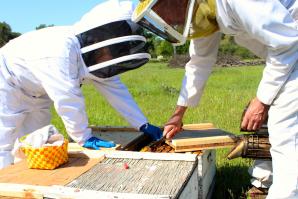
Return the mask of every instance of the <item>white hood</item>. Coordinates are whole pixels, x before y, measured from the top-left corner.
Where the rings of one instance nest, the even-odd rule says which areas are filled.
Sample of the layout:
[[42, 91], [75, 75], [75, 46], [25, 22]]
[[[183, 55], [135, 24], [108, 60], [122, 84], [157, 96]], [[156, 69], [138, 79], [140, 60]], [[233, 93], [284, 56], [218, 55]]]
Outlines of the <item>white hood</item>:
[[92, 29], [112, 22], [124, 20], [130, 20], [134, 9], [134, 2], [130, 1], [109, 0], [105, 2], [98, 5], [91, 10], [82, 17], [80, 21], [79, 21], [75, 24], [74, 25], [75, 34], [79, 34]]

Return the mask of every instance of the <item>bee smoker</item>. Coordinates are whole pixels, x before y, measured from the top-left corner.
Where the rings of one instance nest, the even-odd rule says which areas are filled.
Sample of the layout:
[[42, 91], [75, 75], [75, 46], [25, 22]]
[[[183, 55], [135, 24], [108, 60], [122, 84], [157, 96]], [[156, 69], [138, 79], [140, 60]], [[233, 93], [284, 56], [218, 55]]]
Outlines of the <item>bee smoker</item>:
[[[259, 130], [249, 134], [245, 134], [238, 136], [237, 141], [235, 147], [231, 150], [227, 156], [228, 159], [233, 159], [239, 157], [245, 158], [260, 159], [264, 159], [271, 160], [271, 158], [270, 149], [271, 145], [269, 141], [269, 136], [267, 124], [268, 118], [267, 118], [264, 123]], [[243, 119], [243, 118], [248, 106], [244, 109], [242, 116], [241, 123]], [[242, 129], [241, 129], [240, 131], [246, 131]]]

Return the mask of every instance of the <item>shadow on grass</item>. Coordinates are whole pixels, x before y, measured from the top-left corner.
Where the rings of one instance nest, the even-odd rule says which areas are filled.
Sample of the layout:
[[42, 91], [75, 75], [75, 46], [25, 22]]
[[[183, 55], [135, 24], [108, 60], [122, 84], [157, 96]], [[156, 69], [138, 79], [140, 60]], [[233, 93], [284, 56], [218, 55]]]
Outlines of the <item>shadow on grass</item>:
[[248, 166], [233, 166], [229, 165], [231, 166], [225, 166], [218, 168], [217, 169], [216, 178], [215, 176], [216, 181], [212, 199], [245, 199], [246, 197], [246, 193], [249, 189], [250, 183], [250, 177], [248, 173]]

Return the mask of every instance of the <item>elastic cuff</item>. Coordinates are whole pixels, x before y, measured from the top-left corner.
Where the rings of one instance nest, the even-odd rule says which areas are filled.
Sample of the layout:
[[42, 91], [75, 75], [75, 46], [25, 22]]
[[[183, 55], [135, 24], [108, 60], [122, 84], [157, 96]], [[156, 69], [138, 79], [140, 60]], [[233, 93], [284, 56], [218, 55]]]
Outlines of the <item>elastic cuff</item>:
[[269, 97], [271, 96], [267, 94], [269, 93], [259, 92], [258, 90], [257, 95], [258, 100], [260, 100], [263, 104], [270, 105], [272, 104], [273, 99]]
[[252, 180], [251, 178], [251, 184], [256, 187], [259, 188], [270, 188], [270, 185], [266, 185], [258, 180], [253, 178]]
[[196, 104], [191, 104], [184, 102], [182, 102], [178, 100], [176, 105], [186, 107], [195, 107], [198, 105]]
[[147, 120], [146, 121], [140, 122], [136, 124], [133, 125], [134, 128], [140, 131], [140, 128], [144, 125], [149, 123]]
[[85, 142], [93, 136], [92, 133], [91, 129], [89, 128], [86, 129], [86, 130], [79, 133], [68, 133], [71, 138], [81, 146], [83, 146]]
[[139, 131], [143, 131], [144, 130], [142, 129], [147, 127], [149, 123], [146, 123], [144, 124], [139, 127]]

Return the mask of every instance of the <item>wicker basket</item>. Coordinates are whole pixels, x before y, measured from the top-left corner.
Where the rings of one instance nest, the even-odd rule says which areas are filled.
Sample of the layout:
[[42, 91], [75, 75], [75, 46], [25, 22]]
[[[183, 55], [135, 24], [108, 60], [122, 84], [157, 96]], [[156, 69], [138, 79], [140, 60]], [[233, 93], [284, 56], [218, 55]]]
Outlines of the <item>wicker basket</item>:
[[30, 147], [30, 146], [21, 148], [24, 153], [26, 156], [27, 163], [29, 168], [36, 169], [44, 169], [51, 170], [56, 168], [62, 164], [68, 161], [68, 154], [67, 152], [68, 140], [65, 139], [63, 144], [60, 146], [48, 146], [37, 148]]

